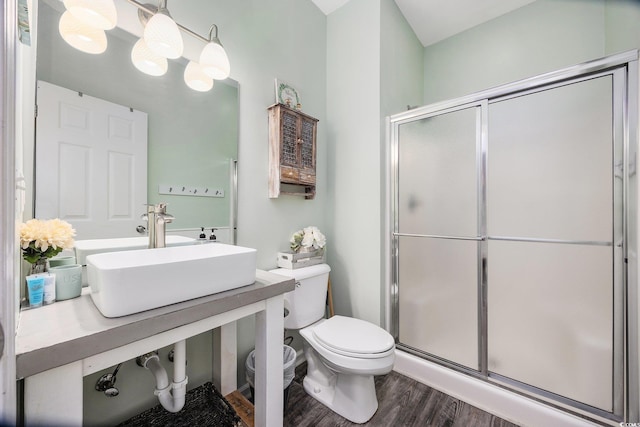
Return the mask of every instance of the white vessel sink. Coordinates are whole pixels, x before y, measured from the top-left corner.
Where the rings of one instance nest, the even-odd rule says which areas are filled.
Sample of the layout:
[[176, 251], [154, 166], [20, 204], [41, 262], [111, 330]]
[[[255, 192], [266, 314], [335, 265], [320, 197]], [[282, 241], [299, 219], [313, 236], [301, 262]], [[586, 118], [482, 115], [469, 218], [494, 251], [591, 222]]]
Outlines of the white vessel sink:
[[[143, 249], [148, 248], [149, 238], [145, 236], [139, 236], [141, 237], [121, 238], [97, 239], [81, 240], [77, 240], [74, 246], [77, 263], [82, 265], [86, 265], [86, 257], [90, 255], [101, 253], [130, 250]], [[195, 244], [195, 239], [176, 235], [167, 235], [165, 241], [166, 247], [173, 246]]]
[[242, 247], [218, 243], [113, 252], [86, 256], [88, 281], [92, 299], [99, 310], [105, 317], [119, 317], [225, 291], [254, 283], [256, 276], [256, 250]]

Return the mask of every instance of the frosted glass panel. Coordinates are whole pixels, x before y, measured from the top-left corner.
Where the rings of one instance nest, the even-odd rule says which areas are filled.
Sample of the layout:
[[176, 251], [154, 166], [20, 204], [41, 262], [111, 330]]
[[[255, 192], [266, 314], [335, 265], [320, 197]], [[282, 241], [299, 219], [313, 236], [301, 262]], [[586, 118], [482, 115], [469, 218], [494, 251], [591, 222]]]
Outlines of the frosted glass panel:
[[401, 233], [464, 236], [477, 236], [476, 135], [476, 107], [427, 118], [399, 126], [399, 229]]
[[[415, 351], [491, 378], [508, 387], [539, 394], [571, 406], [620, 415], [624, 411], [623, 356], [623, 247], [623, 137], [621, 73], [616, 72], [615, 101], [613, 75], [583, 76], [587, 80], [558, 83], [533, 90], [523, 86], [520, 93], [479, 101], [481, 105], [397, 125], [396, 129], [398, 156], [395, 209], [394, 240], [398, 251], [394, 270], [398, 293], [397, 325], [393, 324], [401, 348]], [[481, 267], [478, 254], [486, 255], [486, 265]]]
[[489, 246], [488, 285], [488, 314], [489, 370], [496, 373], [607, 411], [612, 411], [613, 288], [612, 281], [612, 247], [490, 241]]
[[400, 237], [399, 242], [399, 303], [401, 308], [399, 314], [399, 339], [401, 343], [419, 350], [477, 370], [478, 366], [477, 309], [477, 243], [472, 241], [447, 240], [409, 237]]
[[592, 241], [612, 241], [612, 77], [607, 76], [496, 103], [489, 106], [488, 181], [488, 235], [493, 236], [507, 236]]

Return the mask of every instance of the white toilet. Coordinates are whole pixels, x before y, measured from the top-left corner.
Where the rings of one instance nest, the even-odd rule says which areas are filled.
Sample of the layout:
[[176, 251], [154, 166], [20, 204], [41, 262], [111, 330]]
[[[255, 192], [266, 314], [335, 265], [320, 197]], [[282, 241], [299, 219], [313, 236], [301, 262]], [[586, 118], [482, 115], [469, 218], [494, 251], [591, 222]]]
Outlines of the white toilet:
[[395, 345], [393, 337], [383, 329], [366, 321], [340, 316], [324, 319], [327, 287], [330, 268], [326, 263], [293, 270], [285, 269], [270, 270], [271, 272], [294, 278], [296, 282], [295, 290], [285, 294], [285, 311], [284, 328], [289, 329], [297, 329], [304, 340], [304, 352], [307, 363], [307, 373], [303, 383], [307, 393], [341, 416], [355, 423], [364, 423], [374, 415], [378, 407], [373, 375], [389, 374], [393, 366]]

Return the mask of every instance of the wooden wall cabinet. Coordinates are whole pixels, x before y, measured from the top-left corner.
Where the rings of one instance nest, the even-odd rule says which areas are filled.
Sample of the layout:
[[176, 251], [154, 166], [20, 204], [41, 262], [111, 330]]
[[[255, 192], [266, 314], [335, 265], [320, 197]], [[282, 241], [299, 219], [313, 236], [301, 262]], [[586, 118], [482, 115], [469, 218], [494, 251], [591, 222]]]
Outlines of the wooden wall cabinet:
[[316, 176], [316, 147], [317, 119], [281, 104], [276, 104], [268, 108], [269, 116], [269, 198], [276, 198], [282, 194], [303, 196], [307, 199], [315, 198]]

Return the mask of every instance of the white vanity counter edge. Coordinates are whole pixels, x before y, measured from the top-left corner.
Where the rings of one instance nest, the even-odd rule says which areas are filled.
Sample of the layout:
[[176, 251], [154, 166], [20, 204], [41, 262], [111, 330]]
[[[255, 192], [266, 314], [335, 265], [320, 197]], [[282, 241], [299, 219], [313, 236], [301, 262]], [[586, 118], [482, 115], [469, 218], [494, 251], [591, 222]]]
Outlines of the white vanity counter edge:
[[279, 295], [294, 290], [294, 280], [261, 270], [257, 270], [254, 284], [224, 292], [131, 315], [118, 318], [105, 318], [97, 309], [91, 299], [88, 288], [84, 289], [80, 297], [31, 310], [23, 310], [20, 314], [16, 342], [16, 370], [18, 379], [27, 377], [108, 351], [155, 335], [163, 332]]

